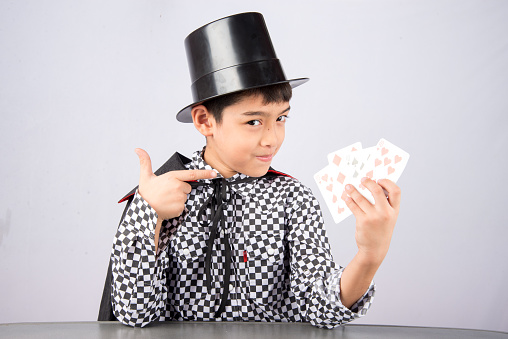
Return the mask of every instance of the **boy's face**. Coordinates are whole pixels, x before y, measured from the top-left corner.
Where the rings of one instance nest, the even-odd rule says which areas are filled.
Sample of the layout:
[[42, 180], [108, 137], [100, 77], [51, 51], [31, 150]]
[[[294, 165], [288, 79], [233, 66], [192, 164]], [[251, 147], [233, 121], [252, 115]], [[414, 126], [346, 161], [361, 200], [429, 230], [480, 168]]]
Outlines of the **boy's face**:
[[239, 172], [254, 177], [260, 177], [267, 173], [273, 158], [281, 146], [285, 136], [285, 122], [290, 110], [289, 102], [264, 104], [262, 96], [250, 96], [244, 98], [239, 102], [224, 109], [221, 123], [217, 124], [210, 114], [211, 124], [210, 133], [207, 137], [207, 144], [204, 156], [205, 161], [220, 172], [226, 178], [230, 177]]

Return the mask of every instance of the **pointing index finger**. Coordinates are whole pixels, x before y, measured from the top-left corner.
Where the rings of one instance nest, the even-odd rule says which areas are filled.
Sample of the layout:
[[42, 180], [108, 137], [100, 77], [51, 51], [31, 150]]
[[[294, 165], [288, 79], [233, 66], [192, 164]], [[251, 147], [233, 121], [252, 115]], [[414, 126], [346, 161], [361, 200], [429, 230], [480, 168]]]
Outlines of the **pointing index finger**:
[[180, 171], [175, 171], [171, 172], [172, 176], [182, 181], [191, 181], [203, 179], [211, 179], [215, 178], [217, 175], [216, 171], [210, 170], [178, 170]]

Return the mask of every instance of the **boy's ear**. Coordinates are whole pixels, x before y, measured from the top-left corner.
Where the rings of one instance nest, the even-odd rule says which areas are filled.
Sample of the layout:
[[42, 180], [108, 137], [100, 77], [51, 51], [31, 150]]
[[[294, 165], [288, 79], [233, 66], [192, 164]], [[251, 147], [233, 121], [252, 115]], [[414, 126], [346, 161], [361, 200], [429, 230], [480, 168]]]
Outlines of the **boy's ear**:
[[206, 137], [213, 135], [213, 128], [215, 125], [215, 120], [213, 116], [207, 109], [204, 105], [198, 105], [193, 108], [191, 112], [193, 122], [196, 128], [200, 133]]

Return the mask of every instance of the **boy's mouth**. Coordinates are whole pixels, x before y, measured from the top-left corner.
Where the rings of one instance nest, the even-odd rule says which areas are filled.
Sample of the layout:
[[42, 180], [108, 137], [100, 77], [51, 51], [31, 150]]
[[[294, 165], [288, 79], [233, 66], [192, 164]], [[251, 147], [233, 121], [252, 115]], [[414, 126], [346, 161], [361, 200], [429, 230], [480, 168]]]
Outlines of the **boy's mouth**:
[[271, 155], [256, 156], [256, 158], [264, 162], [268, 162], [272, 160], [273, 156], [273, 154], [269, 154]]

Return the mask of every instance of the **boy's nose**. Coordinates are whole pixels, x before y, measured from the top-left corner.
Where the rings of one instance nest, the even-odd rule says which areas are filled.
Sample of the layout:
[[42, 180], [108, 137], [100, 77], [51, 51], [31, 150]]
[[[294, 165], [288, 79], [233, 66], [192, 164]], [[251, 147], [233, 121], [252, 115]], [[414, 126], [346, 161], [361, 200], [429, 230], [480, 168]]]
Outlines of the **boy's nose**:
[[263, 136], [261, 142], [262, 146], [276, 146], [278, 141], [278, 138], [276, 128], [272, 127], [269, 127], [264, 131]]

